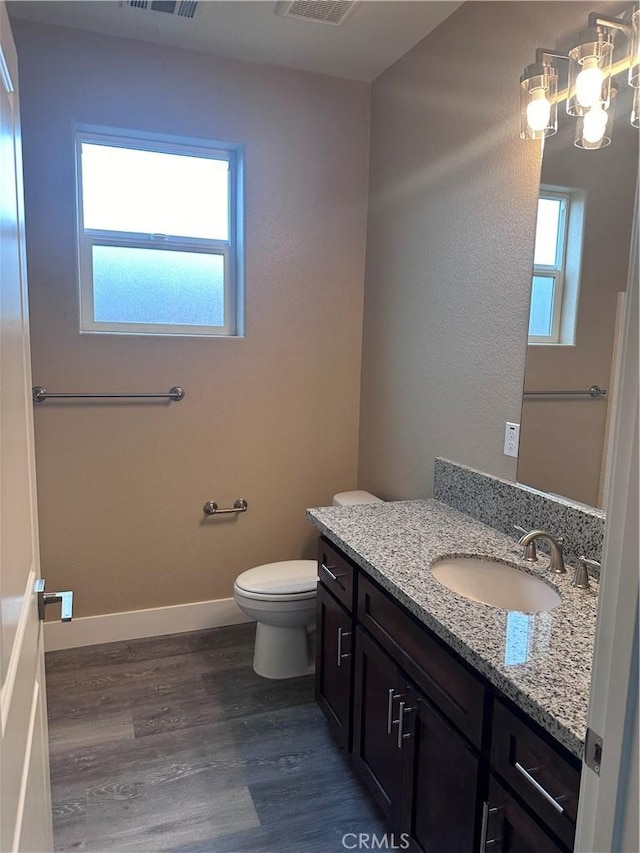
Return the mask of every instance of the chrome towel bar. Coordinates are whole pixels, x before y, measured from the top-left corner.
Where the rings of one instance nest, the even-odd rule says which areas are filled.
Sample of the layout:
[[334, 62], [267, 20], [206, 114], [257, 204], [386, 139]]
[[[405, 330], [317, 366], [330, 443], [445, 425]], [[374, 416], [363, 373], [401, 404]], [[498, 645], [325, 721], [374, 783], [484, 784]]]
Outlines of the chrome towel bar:
[[248, 502], [243, 498], [239, 498], [234, 501], [232, 508], [219, 508], [217, 503], [211, 500], [206, 502], [203, 506], [203, 513], [208, 516], [235, 513], [243, 513], [247, 511], [248, 507]]
[[179, 386], [174, 386], [164, 393], [76, 393], [48, 392], [43, 386], [34, 386], [32, 389], [32, 398], [35, 403], [41, 403], [48, 399], [72, 399], [113, 398], [168, 399], [175, 401], [180, 401], [184, 399], [185, 395], [184, 389]]
[[536, 397], [559, 396], [587, 396], [593, 398], [606, 397], [607, 391], [594, 384], [590, 389], [582, 391], [583, 390], [573, 391], [568, 390], [554, 391], [536, 391], [524, 392], [523, 398]]

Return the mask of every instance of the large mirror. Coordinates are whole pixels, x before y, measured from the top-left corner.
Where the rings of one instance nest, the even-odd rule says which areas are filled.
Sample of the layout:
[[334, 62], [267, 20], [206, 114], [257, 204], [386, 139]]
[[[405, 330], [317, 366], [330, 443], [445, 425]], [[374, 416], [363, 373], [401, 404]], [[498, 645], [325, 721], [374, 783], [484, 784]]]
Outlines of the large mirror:
[[[565, 116], [557, 134], [545, 140], [532, 287], [532, 305], [525, 375], [517, 478], [519, 482], [596, 507], [603, 507], [607, 440], [615, 391], [615, 366], [627, 280], [638, 166], [638, 131], [629, 124], [632, 90], [623, 83], [615, 100], [615, 113], [610, 146], [596, 150], [583, 150], [574, 146], [575, 120]], [[591, 396], [586, 392], [596, 385], [607, 395]]]

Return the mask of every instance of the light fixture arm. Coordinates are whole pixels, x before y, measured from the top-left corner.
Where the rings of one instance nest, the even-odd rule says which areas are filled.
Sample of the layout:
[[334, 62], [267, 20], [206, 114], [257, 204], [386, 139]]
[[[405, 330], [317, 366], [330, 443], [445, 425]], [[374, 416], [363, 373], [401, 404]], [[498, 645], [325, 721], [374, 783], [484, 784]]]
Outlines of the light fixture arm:
[[568, 53], [560, 52], [556, 49], [536, 48], [535, 55], [535, 59], [536, 63], [545, 64], [549, 64], [545, 61], [548, 59], [560, 59], [569, 60], [569, 56]]
[[630, 32], [630, 25], [617, 18], [598, 13], [590, 13], [588, 20], [588, 24], [589, 28], [603, 27], [618, 30], [623, 32], [628, 36]]

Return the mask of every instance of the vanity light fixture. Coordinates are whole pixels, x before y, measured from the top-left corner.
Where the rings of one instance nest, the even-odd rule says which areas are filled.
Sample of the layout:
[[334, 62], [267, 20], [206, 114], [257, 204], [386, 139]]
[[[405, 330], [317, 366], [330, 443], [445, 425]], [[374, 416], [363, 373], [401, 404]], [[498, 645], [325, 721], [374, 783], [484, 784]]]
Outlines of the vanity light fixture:
[[606, 109], [609, 101], [614, 40], [614, 35], [610, 27], [596, 22], [605, 20], [600, 16], [591, 14], [589, 22], [589, 29], [581, 34], [569, 51], [569, 93], [566, 103], [567, 114], [575, 117], [584, 116], [594, 107], [604, 103]]
[[574, 145], [579, 148], [591, 150], [607, 147], [611, 142], [614, 108], [613, 104], [617, 91], [616, 85], [611, 84], [608, 107], [602, 99], [592, 105], [590, 109], [577, 119]]
[[554, 59], [568, 59], [567, 54], [563, 54], [551, 49], [537, 48], [534, 63], [526, 67], [520, 79], [520, 136], [524, 139], [540, 139], [554, 135], [557, 131], [558, 79], [558, 71], [553, 63]]
[[[610, 108], [612, 95], [617, 89], [611, 77], [629, 68], [629, 83], [636, 88], [631, 119], [632, 126], [638, 127], [639, 106], [637, 93], [640, 86], [640, 10], [636, 8], [629, 21], [596, 13], [589, 16], [587, 29], [578, 36], [567, 53], [541, 48], [536, 49], [535, 63], [526, 67], [520, 79], [520, 136], [524, 139], [541, 139], [557, 133], [557, 107], [559, 102], [565, 100], [567, 113], [578, 119], [575, 141], [575, 146], [586, 149], [598, 149], [610, 144], [613, 112]], [[630, 37], [630, 53], [624, 61], [613, 63], [614, 37], [618, 30]], [[558, 60], [568, 61], [568, 82], [566, 91], [558, 92], [558, 72], [556, 65]]]
[[526, 139], [541, 139], [557, 133], [557, 99], [558, 73], [554, 66], [544, 58], [526, 67], [520, 80], [520, 137]]

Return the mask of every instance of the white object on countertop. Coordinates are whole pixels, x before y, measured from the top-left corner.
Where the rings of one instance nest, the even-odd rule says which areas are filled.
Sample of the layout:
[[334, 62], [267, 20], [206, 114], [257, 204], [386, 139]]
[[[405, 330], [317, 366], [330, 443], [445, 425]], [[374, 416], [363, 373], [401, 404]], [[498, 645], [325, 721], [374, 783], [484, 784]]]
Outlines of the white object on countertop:
[[367, 491], [360, 490], [342, 492], [334, 495], [332, 502], [332, 506], [341, 506], [362, 505], [379, 503], [383, 503], [382, 499], [374, 495]]

